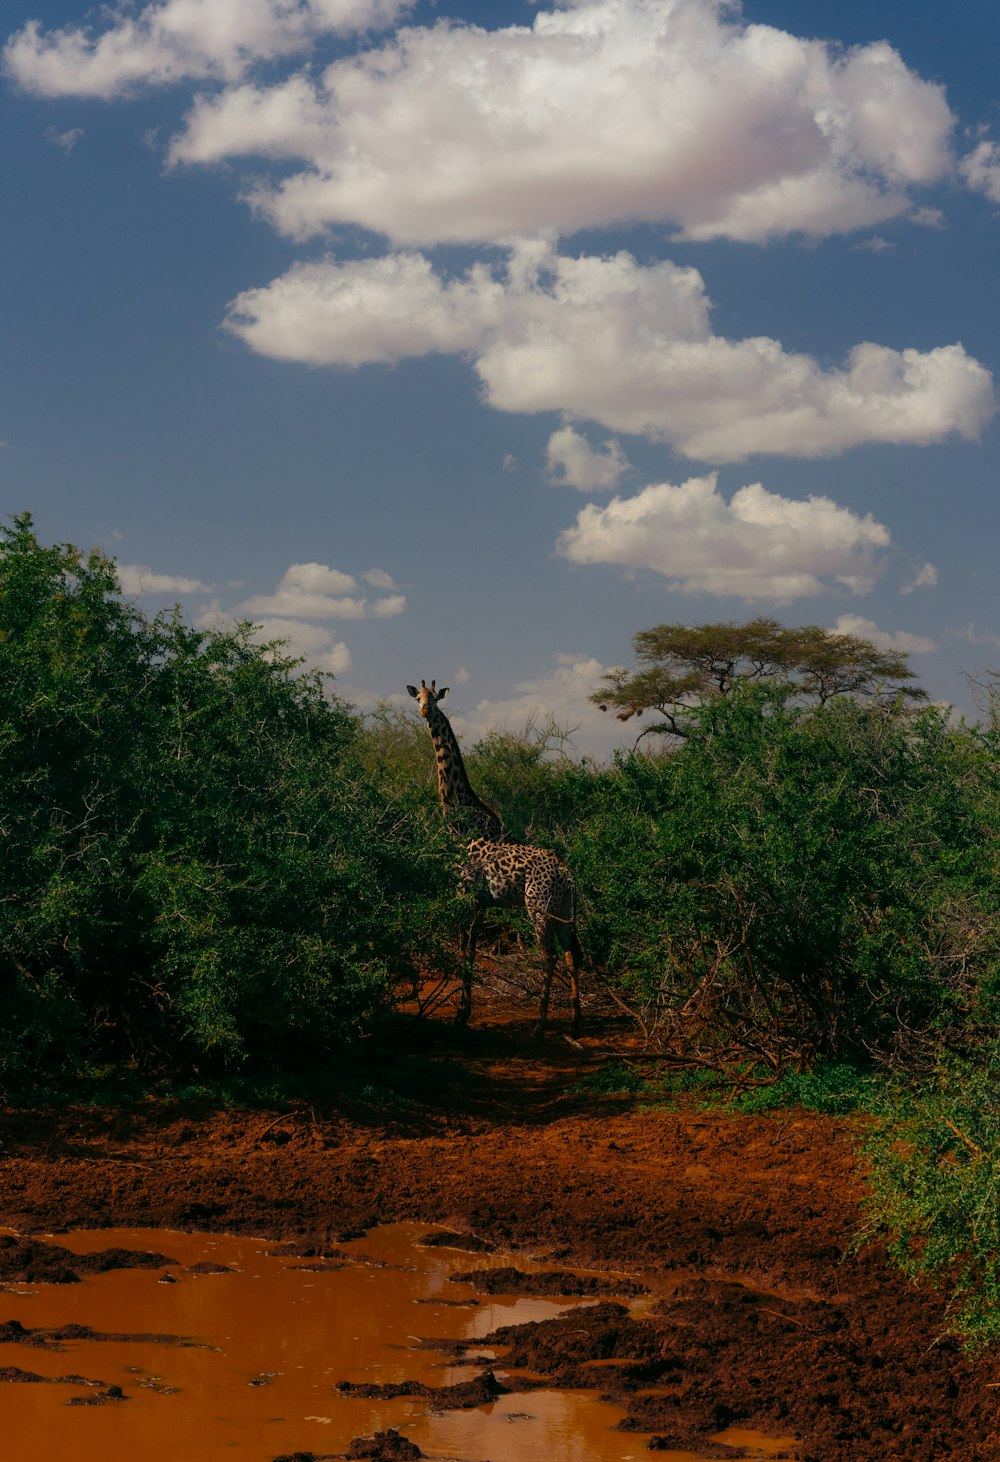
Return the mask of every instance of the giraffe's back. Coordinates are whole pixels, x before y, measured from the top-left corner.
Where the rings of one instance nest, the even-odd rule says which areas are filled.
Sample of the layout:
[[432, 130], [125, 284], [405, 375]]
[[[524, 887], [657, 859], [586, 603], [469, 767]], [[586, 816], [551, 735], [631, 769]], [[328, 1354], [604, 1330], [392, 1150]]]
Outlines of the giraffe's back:
[[569, 868], [553, 851], [528, 845], [475, 839], [468, 845], [463, 881], [480, 902], [501, 907], [524, 907], [531, 917], [549, 916], [563, 920], [572, 919], [574, 910], [574, 883]]

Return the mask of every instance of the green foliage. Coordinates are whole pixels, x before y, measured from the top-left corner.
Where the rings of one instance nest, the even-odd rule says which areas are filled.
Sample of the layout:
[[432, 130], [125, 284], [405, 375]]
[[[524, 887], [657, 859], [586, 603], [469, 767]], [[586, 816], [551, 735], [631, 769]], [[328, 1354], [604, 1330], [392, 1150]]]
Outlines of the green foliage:
[[384, 783], [364, 765], [359, 720], [315, 677], [298, 674], [295, 662], [253, 643], [250, 625], [228, 632], [191, 630], [176, 616], [149, 621], [119, 595], [114, 567], [103, 555], [39, 545], [26, 516], [4, 530], [0, 551], [0, 773], [6, 797], [0, 828], [0, 971], [8, 1016], [0, 1036], [0, 1071], [68, 1070], [105, 1057], [233, 1064], [249, 1057], [282, 1065], [302, 1060], [354, 1035], [386, 1001], [391, 979], [414, 970], [417, 950], [435, 951], [427, 927], [447, 900], [448, 878], [418, 795]]
[[580, 1079], [570, 1090], [581, 1095], [632, 1095], [647, 1091], [649, 1086], [648, 1077], [634, 1065], [621, 1061], [607, 1061]]
[[701, 1111], [735, 1111], [755, 1113], [800, 1107], [838, 1117], [869, 1110], [877, 1092], [879, 1082], [870, 1068], [863, 1069], [847, 1063], [822, 1063], [807, 1072], [788, 1071], [776, 1081], [769, 1080], [767, 1069], [749, 1069], [743, 1073], [743, 1088], [720, 1082], [718, 1074], [708, 1069], [644, 1062], [640, 1053], [633, 1061], [608, 1061], [581, 1079], [572, 1089], [582, 1095], [639, 1095], [647, 1107], [694, 1105]]
[[869, 1109], [878, 1086], [878, 1078], [870, 1068], [863, 1068], [844, 1062], [817, 1063], [811, 1070], [786, 1072], [776, 1081], [749, 1087], [734, 1098], [733, 1104], [738, 1110], [746, 1112], [763, 1112], [792, 1107], [800, 1107], [834, 1116], [845, 1116]]
[[358, 737], [358, 753], [361, 765], [367, 774], [403, 797], [419, 797], [427, 811], [436, 815], [437, 805], [435, 761], [433, 747], [424, 722], [407, 708], [381, 701], [366, 719]]
[[765, 1063], [775, 1075], [825, 1059], [880, 1053], [910, 1060], [943, 1037], [975, 1041], [995, 1016], [1000, 936], [994, 874], [997, 818], [993, 750], [977, 732], [949, 727], [944, 714], [930, 707], [915, 716], [902, 707], [843, 700], [809, 710], [795, 704], [786, 688], [766, 683], [738, 686], [728, 697], [692, 712], [692, 734], [676, 753], [659, 759], [625, 757], [595, 785], [590, 814], [575, 831], [570, 856], [588, 904], [588, 944], [658, 1041], [723, 1066]]
[[863, 1238], [883, 1237], [894, 1260], [911, 1276], [931, 1276], [945, 1282], [950, 1289], [952, 1320], [973, 1351], [1000, 1341], [1000, 1049], [994, 1047], [985, 1060], [975, 1063], [949, 1059], [918, 1086], [900, 1083], [886, 1098], [877, 1127], [866, 1145], [869, 1167], [866, 1229]]

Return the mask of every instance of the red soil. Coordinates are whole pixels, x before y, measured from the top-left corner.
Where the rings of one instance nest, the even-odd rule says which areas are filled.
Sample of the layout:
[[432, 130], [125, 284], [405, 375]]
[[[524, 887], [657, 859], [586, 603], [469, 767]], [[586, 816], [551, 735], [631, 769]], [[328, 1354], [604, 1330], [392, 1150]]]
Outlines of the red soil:
[[[628, 1408], [631, 1426], [653, 1435], [652, 1447], [689, 1447], [713, 1456], [709, 1435], [733, 1424], [800, 1438], [800, 1462], [943, 1462], [995, 1462], [1000, 1456], [995, 1363], [970, 1363], [947, 1332], [942, 1301], [901, 1279], [875, 1247], [853, 1253], [862, 1188], [852, 1124], [795, 1111], [759, 1116], [637, 1111], [629, 1099], [574, 1095], [570, 1088], [597, 1063], [609, 1030], [588, 1033], [580, 1051], [555, 1031], [540, 1045], [529, 1040], [530, 1016], [503, 1021], [479, 1011], [467, 1032], [428, 1022], [415, 1030], [393, 1066], [379, 1071], [375, 1097], [279, 1113], [200, 1111], [152, 1102], [125, 1110], [7, 1110], [0, 1159], [0, 1222], [24, 1232], [98, 1226], [155, 1226], [248, 1233], [294, 1242], [299, 1255], [329, 1256], [336, 1240], [382, 1221], [413, 1219], [446, 1225], [484, 1241], [470, 1269], [489, 1269], [489, 1248], [523, 1248], [563, 1269], [584, 1266], [629, 1278], [617, 1294], [651, 1291], [632, 1312], [617, 1299], [600, 1299], [589, 1310], [503, 1334], [506, 1362], [568, 1386], [595, 1385]], [[714, 1456], [741, 1455], [716, 1445]]]

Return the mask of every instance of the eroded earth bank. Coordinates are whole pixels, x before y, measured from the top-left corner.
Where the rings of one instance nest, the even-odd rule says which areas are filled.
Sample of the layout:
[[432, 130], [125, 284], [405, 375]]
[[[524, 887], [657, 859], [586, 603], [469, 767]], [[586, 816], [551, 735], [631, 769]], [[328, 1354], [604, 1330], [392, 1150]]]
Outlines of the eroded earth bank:
[[[616, 1401], [641, 1448], [689, 1450], [706, 1457], [743, 1456], [739, 1446], [710, 1440], [735, 1427], [798, 1440], [791, 1454], [804, 1462], [931, 1462], [1000, 1459], [996, 1362], [970, 1362], [947, 1332], [941, 1300], [907, 1284], [872, 1246], [854, 1251], [862, 1186], [852, 1125], [800, 1112], [745, 1116], [642, 1110], [629, 1098], [582, 1095], [573, 1089], [622, 1033], [593, 1027], [576, 1050], [556, 1030], [541, 1047], [527, 1039], [530, 1017], [502, 1021], [480, 1012], [477, 1027], [462, 1034], [432, 1022], [416, 1031], [411, 1047], [335, 1107], [302, 1104], [289, 1111], [217, 1111], [150, 1102], [125, 1110], [6, 1110], [0, 1155], [0, 1222], [23, 1235], [98, 1227], [161, 1228], [254, 1235], [287, 1242], [316, 1261], [376, 1224], [409, 1219], [456, 1230], [471, 1271], [490, 1270], [497, 1254], [519, 1253], [561, 1270], [592, 1270], [575, 1288], [591, 1306], [494, 1336], [506, 1367], [562, 1387], [596, 1386]], [[0, 1285], [46, 1278], [42, 1249], [13, 1242], [0, 1253]], [[545, 1277], [503, 1280], [504, 1286], [545, 1287]], [[555, 1281], [559, 1293], [575, 1292], [566, 1275]]]

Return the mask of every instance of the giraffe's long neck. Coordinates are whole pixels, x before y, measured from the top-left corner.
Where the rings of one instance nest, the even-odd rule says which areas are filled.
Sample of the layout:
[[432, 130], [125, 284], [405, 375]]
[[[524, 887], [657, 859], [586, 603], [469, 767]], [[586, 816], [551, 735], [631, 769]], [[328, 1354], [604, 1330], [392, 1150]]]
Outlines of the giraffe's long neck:
[[480, 799], [471, 787], [458, 743], [448, 718], [435, 706], [431, 707], [428, 725], [435, 752], [439, 799], [447, 824], [457, 836], [483, 838], [489, 841], [505, 841], [505, 833], [500, 817]]

